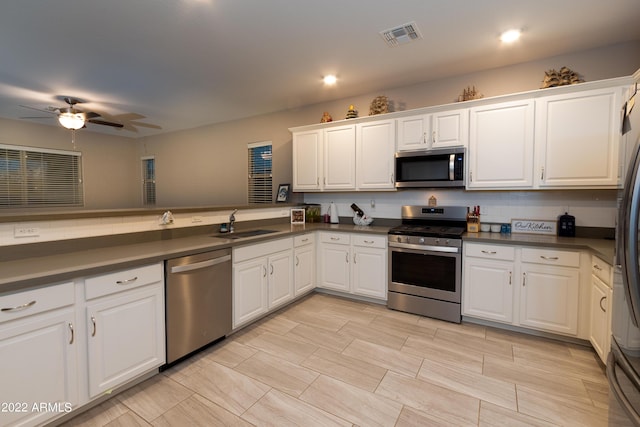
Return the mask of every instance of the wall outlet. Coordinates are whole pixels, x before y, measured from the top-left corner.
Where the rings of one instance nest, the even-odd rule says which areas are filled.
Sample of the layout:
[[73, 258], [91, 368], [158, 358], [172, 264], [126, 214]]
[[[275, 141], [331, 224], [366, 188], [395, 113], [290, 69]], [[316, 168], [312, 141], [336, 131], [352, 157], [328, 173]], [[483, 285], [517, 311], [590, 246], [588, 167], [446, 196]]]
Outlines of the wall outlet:
[[14, 238], [29, 237], [36, 237], [40, 235], [40, 229], [37, 227], [14, 227]]
[[204, 219], [200, 216], [192, 216], [191, 218], [191, 222], [194, 223], [201, 223], [203, 220]]

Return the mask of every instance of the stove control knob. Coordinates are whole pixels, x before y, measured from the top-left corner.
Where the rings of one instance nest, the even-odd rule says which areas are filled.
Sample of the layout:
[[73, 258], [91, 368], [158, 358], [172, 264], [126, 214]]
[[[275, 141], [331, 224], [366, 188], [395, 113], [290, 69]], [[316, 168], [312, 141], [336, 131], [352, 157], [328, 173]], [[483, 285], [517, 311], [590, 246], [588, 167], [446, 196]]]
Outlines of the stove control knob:
[[422, 237], [421, 238], [420, 237], [418, 241], [420, 244], [424, 244], [425, 243], [425, 239]]
[[401, 236], [397, 236], [396, 239], [397, 242], [400, 243], [402, 242], [402, 238]]
[[450, 239], [446, 239], [445, 243], [448, 247], [450, 244]]
[[435, 242], [436, 245], [440, 243], [440, 239], [438, 237], [437, 239], [436, 237]]

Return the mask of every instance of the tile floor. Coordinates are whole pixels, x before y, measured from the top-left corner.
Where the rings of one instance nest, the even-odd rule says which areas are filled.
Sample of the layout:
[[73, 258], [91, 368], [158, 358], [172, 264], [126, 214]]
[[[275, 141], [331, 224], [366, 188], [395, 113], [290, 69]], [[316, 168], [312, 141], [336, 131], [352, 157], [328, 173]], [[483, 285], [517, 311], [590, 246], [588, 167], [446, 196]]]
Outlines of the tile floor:
[[467, 323], [459, 325], [389, 310], [384, 306], [354, 301], [323, 294], [316, 293], [244, 329], [212, 347], [69, 421], [65, 426], [288, 426], [378, 426], [607, 426], [608, 386], [603, 370], [590, 348]]

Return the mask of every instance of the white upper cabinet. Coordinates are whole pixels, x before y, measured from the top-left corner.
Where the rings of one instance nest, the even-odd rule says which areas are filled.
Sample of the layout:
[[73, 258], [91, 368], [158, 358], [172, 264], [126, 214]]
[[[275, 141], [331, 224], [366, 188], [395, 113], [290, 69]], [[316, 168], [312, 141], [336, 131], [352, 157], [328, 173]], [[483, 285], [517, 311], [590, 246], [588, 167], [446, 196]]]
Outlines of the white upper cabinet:
[[323, 166], [322, 158], [323, 152], [323, 138], [324, 130], [317, 130], [294, 133], [293, 138], [293, 191], [317, 191], [321, 189]]
[[468, 144], [468, 129], [469, 109], [458, 109], [406, 117], [397, 119], [398, 132], [397, 133], [397, 151], [405, 151], [449, 147], [466, 147]]
[[615, 87], [540, 98], [536, 102], [536, 148], [537, 154], [536, 177], [539, 187], [615, 187], [618, 182], [618, 145], [620, 129], [620, 107], [621, 88]]
[[355, 160], [356, 150], [355, 132], [356, 124], [352, 125], [342, 126], [325, 129], [324, 137], [324, 179], [323, 186], [324, 190], [355, 190], [356, 186], [356, 164]]
[[490, 188], [495, 189], [518, 188], [531, 188], [533, 184], [534, 104], [533, 100], [524, 100], [479, 106], [470, 109], [470, 129], [468, 157], [468, 177], [467, 188], [472, 189]]
[[364, 123], [357, 125], [356, 134], [356, 164], [357, 188], [361, 190], [382, 189], [395, 189], [394, 176], [394, 150], [395, 120], [380, 121]]
[[430, 125], [430, 115], [425, 115], [421, 115], [399, 118], [397, 121], [397, 151], [407, 151], [425, 149], [430, 148], [430, 140], [429, 135], [431, 134]]
[[456, 110], [437, 112], [432, 114], [432, 148], [468, 146], [469, 125], [468, 121], [469, 117], [469, 109], [463, 109], [461, 110]]

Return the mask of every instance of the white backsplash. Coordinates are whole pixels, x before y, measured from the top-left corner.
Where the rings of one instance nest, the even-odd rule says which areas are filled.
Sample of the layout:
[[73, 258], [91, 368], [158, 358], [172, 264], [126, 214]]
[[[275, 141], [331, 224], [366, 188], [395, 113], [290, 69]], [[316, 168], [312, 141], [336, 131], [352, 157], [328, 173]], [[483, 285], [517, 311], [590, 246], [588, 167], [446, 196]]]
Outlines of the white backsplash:
[[[121, 216], [98, 218], [90, 218], [67, 220], [37, 221], [23, 222], [0, 223], [0, 246], [5, 246], [31, 243], [120, 234], [167, 229], [208, 225], [212, 226], [212, 233], [216, 231], [213, 226], [228, 221], [231, 210], [226, 211], [212, 211], [181, 213], [173, 213], [174, 223], [167, 225], [160, 225], [161, 215]], [[236, 222], [265, 219], [287, 217], [291, 214], [288, 207], [286, 208], [276, 208], [240, 210], [235, 214]], [[37, 236], [15, 237], [15, 228], [32, 228], [37, 229]]]
[[306, 193], [304, 199], [305, 203], [322, 204], [322, 214], [327, 213], [329, 204], [333, 201], [337, 205], [339, 217], [354, 216], [350, 205], [355, 202], [369, 217], [400, 219], [400, 205], [428, 205], [429, 197], [436, 196], [438, 205], [470, 206], [481, 205], [481, 221], [487, 223], [508, 223], [513, 219], [556, 220], [558, 216], [567, 212], [576, 217], [576, 227], [615, 227], [617, 206], [617, 190], [525, 191], [470, 191], [446, 189], [423, 190], [404, 190], [395, 192], [355, 193]]

